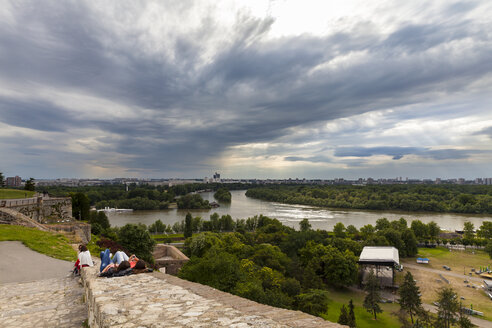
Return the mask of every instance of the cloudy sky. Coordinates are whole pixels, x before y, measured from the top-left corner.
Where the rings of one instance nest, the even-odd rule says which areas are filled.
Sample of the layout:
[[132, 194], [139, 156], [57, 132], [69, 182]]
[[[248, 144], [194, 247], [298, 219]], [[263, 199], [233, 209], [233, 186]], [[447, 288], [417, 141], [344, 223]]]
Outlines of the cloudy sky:
[[78, 1], [0, 0], [0, 170], [6, 175], [41, 178], [68, 177], [205, 177], [218, 170], [225, 178], [302, 178], [411, 177], [415, 178], [492, 177], [492, 1], [387, 1], [236, 1]]

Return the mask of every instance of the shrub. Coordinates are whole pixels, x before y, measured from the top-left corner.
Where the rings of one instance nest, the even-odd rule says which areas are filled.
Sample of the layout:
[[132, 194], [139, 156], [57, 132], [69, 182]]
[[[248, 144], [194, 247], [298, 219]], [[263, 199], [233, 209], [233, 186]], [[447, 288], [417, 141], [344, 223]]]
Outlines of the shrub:
[[155, 245], [155, 241], [151, 237], [145, 225], [143, 224], [127, 224], [120, 228], [118, 234], [118, 242], [124, 247], [131, 253], [144, 260], [150, 263], [154, 262], [152, 253]]

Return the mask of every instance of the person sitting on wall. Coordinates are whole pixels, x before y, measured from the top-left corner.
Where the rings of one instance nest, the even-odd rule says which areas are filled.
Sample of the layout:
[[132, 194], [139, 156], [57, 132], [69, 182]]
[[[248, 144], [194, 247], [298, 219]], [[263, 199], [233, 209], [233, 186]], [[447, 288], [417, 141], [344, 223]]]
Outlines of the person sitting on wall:
[[81, 273], [80, 272], [81, 267], [89, 267], [93, 266], [93, 263], [92, 258], [90, 252], [87, 248], [86, 246], [81, 244], [78, 248], [79, 250], [78, 258], [76, 262], [75, 263], [73, 273], [77, 275], [77, 274]]

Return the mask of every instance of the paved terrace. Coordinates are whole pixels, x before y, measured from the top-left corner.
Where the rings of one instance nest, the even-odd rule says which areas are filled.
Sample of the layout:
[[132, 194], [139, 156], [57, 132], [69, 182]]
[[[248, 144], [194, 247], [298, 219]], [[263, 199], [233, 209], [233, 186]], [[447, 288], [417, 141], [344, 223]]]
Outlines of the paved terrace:
[[91, 327], [172, 327], [176, 328], [185, 327], [231, 327], [235, 328], [250, 327], [274, 328], [315, 327], [343, 327], [337, 324], [297, 311], [286, 310], [264, 305], [205, 286], [180, 279], [176, 277], [158, 272], [111, 278], [98, 278], [95, 268], [84, 268], [82, 276], [89, 312], [89, 323]]

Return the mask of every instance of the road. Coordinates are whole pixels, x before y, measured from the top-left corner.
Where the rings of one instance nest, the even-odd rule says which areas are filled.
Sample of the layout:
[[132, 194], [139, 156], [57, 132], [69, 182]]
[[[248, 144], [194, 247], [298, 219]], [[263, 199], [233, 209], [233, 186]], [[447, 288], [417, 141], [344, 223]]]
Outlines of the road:
[[483, 280], [485, 279], [474, 276], [465, 275], [441, 269], [442, 270], [429, 268], [423, 265], [419, 265], [404, 263], [404, 266], [408, 268], [434, 273], [441, 274], [444, 276], [449, 276], [454, 277], [461, 278], [464, 280], [472, 281], [477, 282], [483, 282]]

